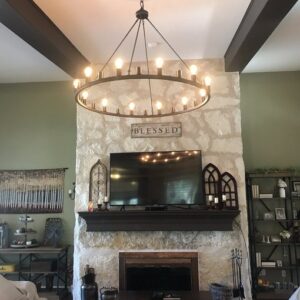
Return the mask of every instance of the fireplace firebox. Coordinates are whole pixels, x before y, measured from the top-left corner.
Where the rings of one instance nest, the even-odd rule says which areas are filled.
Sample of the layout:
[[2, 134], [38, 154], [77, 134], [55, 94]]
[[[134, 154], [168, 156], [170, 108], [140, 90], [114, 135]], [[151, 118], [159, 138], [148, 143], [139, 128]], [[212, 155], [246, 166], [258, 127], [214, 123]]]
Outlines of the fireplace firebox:
[[119, 284], [120, 290], [135, 291], [199, 291], [198, 272], [198, 252], [119, 252]]

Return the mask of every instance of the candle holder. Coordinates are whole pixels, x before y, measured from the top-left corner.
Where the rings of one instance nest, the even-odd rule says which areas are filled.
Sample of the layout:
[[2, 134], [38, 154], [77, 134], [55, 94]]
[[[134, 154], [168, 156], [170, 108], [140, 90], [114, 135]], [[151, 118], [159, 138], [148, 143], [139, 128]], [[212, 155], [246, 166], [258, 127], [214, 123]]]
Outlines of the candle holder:
[[210, 196], [210, 206], [211, 208], [215, 208], [214, 198], [215, 200], [216, 196], [219, 200], [220, 183], [220, 180], [221, 174], [218, 168], [214, 165], [210, 163], [203, 169], [202, 174], [203, 182], [204, 196], [209, 198]]
[[101, 162], [100, 158], [92, 167], [90, 171], [89, 192], [89, 201], [91, 201], [94, 207], [99, 209], [99, 205], [101, 210], [101, 202], [105, 202], [105, 197], [107, 197], [107, 172], [108, 174], [107, 167]]
[[225, 196], [224, 199], [224, 208], [229, 209], [238, 209], [239, 207], [238, 202], [237, 183], [234, 177], [228, 172], [224, 172], [221, 176], [221, 189], [222, 197]]

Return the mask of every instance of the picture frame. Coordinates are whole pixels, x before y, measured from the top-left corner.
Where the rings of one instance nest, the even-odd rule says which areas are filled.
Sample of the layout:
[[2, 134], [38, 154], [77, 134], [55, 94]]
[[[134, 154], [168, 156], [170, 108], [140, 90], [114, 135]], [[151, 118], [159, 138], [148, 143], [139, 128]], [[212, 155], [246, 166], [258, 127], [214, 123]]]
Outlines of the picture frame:
[[275, 212], [276, 220], [286, 220], [286, 217], [285, 208], [275, 208]]
[[298, 193], [299, 195], [300, 193], [300, 181], [293, 181], [293, 191]]

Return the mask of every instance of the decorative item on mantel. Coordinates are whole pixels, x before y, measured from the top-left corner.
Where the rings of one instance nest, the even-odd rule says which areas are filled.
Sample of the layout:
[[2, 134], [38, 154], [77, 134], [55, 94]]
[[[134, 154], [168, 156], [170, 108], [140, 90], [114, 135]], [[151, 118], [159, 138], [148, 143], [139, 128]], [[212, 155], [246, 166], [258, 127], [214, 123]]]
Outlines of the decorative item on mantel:
[[100, 159], [92, 166], [92, 167], [90, 171], [89, 194], [88, 212], [89, 211], [93, 211], [97, 206], [100, 210], [103, 204], [105, 210], [106, 209], [107, 209], [108, 202], [107, 193], [107, 185], [108, 177], [107, 179], [108, 174], [107, 167], [102, 163]]
[[[94, 69], [90, 66], [86, 67], [84, 71], [86, 79], [75, 79], [73, 83], [75, 90], [75, 98], [77, 103], [81, 106], [91, 111], [106, 115], [130, 118], [148, 118], [170, 116], [181, 114], [195, 110], [205, 105], [210, 99], [210, 94], [211, 78], [207, 76], [199, 78], [196, 64], [189, 66], [179, 55], [148, 17], [149, 13], [144, 8], [144, 1], [140, 0], [140, 8], [136, 13], [136, 19], [126, 34], [96, 76], [93, 76]], [[156, 59], [156, 73], [151, 73], [150, 68], [148, 51], [147, 47], [146, 24], [159, 36], [178, 59], [181, 66], [186, 69], [187, 77], [180, 68], [175, 75], [167, 74], [163, 69], [164, 60], [160, 57]], [[128, 55], [129, 62], [127, 74], [122, 74], [123, 61], [120, 57], [115, 60], [116, 74], [113, 76], [104, 77], [104, 71], [108, 72], [108, 65], [130, 33], [137, 25], [137, 29], [132, 51]], [[137, 66], [135, 74], [133, 74], [132, 65], [138, 40], [141, 31], [143, 46], [145, 53], [144, 71], [141, 66]], [[120, 90], [119, 86], [124, 82], [134, 81], [134, 93], [124, 93], [124, 96], [116, 97], [113, 93], [108, 94], [108, 86], [112, 86], [112, 90]], [[162, 82], [169, 82], [176, 85], [178, 91], [175, 96], [168, 98], [163, 96], [160, 88]], [[141, 92], [136, 87], [143, 87]], [[204, 69], [202, 76], [206, 73]]]
[[222, 197], [223, 207], [230, 209], [238, 209], [238, 200], [237, 187], [237, 183], [235, 179], [229, 172], [226, 172], [221, 175], [221, 189]]
[[238, 202], [237, 183], [234, 177], [228, 172], [221, 173], [217, 167], [214, 164], [210, 163], [203, 169], [202, 173], [204, 192], [204, 196], [206, 200], [208, 208], [217, 209], [232, 209], [237, 210], [239, 207]]
[[4, 170], [0, 171], [0, 213], [61, 213], [63, 208], [64, 192], [64, 181], [66, 168], [59, 169], [22, 170]]
[[219, 170], [214, 164], [210, 163], [203, 169], [202, 174], [203, 182], [204, 194], [208, 207], [213, 208], [218, 208], [219, 206], [220, 198], [219, 200], [220, 192], [220, 182], [221, 174]]

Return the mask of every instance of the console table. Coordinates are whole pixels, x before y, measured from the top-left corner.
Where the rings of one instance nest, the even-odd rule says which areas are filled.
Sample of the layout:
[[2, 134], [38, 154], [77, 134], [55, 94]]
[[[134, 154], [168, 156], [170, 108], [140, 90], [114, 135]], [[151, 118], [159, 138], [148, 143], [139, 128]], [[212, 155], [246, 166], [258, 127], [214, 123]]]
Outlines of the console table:
[[[66, 290], [67, 286], [67, 276], [68, 254], [68, 246], [59, 248], [49, 247], [21, 248], [4, 248], [0, 249], [0, 262], [3, 264], [16, 264], [16, 270], [13, 272], [4, 272], [0, 270], [0, 274], [4, 276], [14, 275], [17, 276], [18, 280], [24, 280], [29, 281], [36, 282], [44, 276], [50, 274], [56, 276], [57, 290], [58, 292], [61, 286], [62, 285]], [[56, 270], [51, 270], [51, 268], [43, 269], [44, 264], [41, 263], [39, 267], [34, 269], [32, 267], [32, 263], [39, 260], [43, 261], [47, 260], [50, 264], [51, 261], [56, 261]], [[17, 259], [13, 259], [13, 256], [17, 256]]]
[[[120, 300], [151, 300], [152, 296], [152, 292], [148, 292], [128, 291], [120, 291], [117, 299]], [[181, 296], [181, 300], [212, 300], [212, 298], [209, 291], [201, 291], [199, 292], [180, 292], [176, 293]]]

